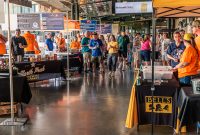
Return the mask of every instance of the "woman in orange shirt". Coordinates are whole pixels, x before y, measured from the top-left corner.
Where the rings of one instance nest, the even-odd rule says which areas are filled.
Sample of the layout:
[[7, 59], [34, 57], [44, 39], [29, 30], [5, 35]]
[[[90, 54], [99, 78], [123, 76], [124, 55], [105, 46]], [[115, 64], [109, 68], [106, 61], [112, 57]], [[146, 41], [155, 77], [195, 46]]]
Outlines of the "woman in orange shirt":
[[178, 77], [181, 85], [191, 85], [191, 78], [192, 76], [197, 74], [198, 66], [198, 51], [197, 51], [193, 35], [191, 34], [185, 34], [184, 37], [184, 44], [186, 47], [186, 48], [183, 53], [181, 57], [180, 62], [175, 68], [174, 66], [174, 70], [177, 70], [178, 68]]
[[71, 48], [72, 52], [77, 52], [81, 49], [81, 45], [80, 42], [79, 42], [77, 37], [74, 37], [74, 39], [71, 43], [70, 46], [70, 50]]
[[60, 53], [61, 52], [65, 52], [66, 50], [66, 43], [64, 38], [63, 37], [62, 33], [59, 33], [59, 35], [56, 39], [56, 43], [58, 47]]
[[5, 45], [7, 41], [7, 38], [0, 34], [0, 55], [2, 55], [6, 54], [6, 45]]

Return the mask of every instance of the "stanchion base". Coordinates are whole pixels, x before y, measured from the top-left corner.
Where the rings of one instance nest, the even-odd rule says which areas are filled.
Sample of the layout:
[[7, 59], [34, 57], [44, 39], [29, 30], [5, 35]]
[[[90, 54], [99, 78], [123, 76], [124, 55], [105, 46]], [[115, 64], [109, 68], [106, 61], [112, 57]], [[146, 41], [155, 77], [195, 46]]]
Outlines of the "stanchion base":
[[74, 78], [66, 78], [67, 82], [68, 81], [74, 80]]
[[10, 117], [9, 119], [7, 119], [0, 123], [0, 126], [23, 126], [27, 123], [28, 119], [26, 118], [15, 118], [13, 122]]

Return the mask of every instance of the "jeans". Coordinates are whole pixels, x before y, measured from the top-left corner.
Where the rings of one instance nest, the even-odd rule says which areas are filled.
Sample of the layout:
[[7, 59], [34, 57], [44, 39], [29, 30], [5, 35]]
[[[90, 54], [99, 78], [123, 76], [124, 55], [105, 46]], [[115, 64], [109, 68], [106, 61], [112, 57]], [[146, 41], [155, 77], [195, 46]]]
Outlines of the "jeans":
[[117, 60], [118, 58], [117, 53], [112, 53], [114, 54], [109, 54], [108, 57], [108, 59], [109, 71], [116, 71]]
[[179, 78], [179, 80], [181, 85], [191, 85], [191, 76], [185, 76], [187, 77]]

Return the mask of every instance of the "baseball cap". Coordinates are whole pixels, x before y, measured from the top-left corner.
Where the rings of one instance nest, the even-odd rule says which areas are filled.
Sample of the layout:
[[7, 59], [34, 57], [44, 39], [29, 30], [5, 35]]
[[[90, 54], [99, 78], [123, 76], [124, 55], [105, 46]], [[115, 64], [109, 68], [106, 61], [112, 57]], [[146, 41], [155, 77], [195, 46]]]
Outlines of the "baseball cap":
[[189, 41], [193, 38], [193, 35], [189, 33], [187, 33], [185, 34], [183, 39]]
[[94, 32], [93, 35], [98, 35], [97, 32]]

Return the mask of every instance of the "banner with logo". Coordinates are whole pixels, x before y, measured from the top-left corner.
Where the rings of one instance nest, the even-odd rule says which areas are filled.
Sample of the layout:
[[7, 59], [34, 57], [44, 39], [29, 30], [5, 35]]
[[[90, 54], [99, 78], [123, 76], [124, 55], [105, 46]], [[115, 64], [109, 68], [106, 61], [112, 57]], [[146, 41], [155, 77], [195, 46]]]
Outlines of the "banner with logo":
[[115, 14], [121, 14], [136, 13], [152, 13], [153, 11], [152, 2], [150, 1], [148, 2], [116, 2], [115, 5]]
[[100, 34], [105, 34], [112, 33], [112, 24], [100, 24], [102, 25], [98, 24], [96, 28], [96, 31]]
[[81, 29], [84, 33], [84, 31], [95, 32], [96, 31], [97, 21], [95, 20], [81, 20]]
[[40, 14], [17, 14], [17, 20], [18, 28], [20, 28], [22, 30], [40, 30]]
[[64, 13], [42, 13], [42, 19], [41, 17], [42, 21], [42, 30], [64, 30]]
[[[179, 86], [179, 82], [174, 79], [173, 80], [169, 80], [169, 82], [167, 83], [163, 83], [160, 85], [155, 85], [154, 97], [152, 100], [151, 91], [151, 84], [145, 83], [139, 86], [136, 86], [137, 105], [138, 111], [138, 124], [140, 125], [151, 124], [152, 118], [152, 109], [154, 113], [153, 123], [157, 125], [168, 125], [172, 127], [174, 127], [176, 123], [177, 109], [177, 98]], [[154, 102], [153, 107], [152, 105], [152, 101]]]

